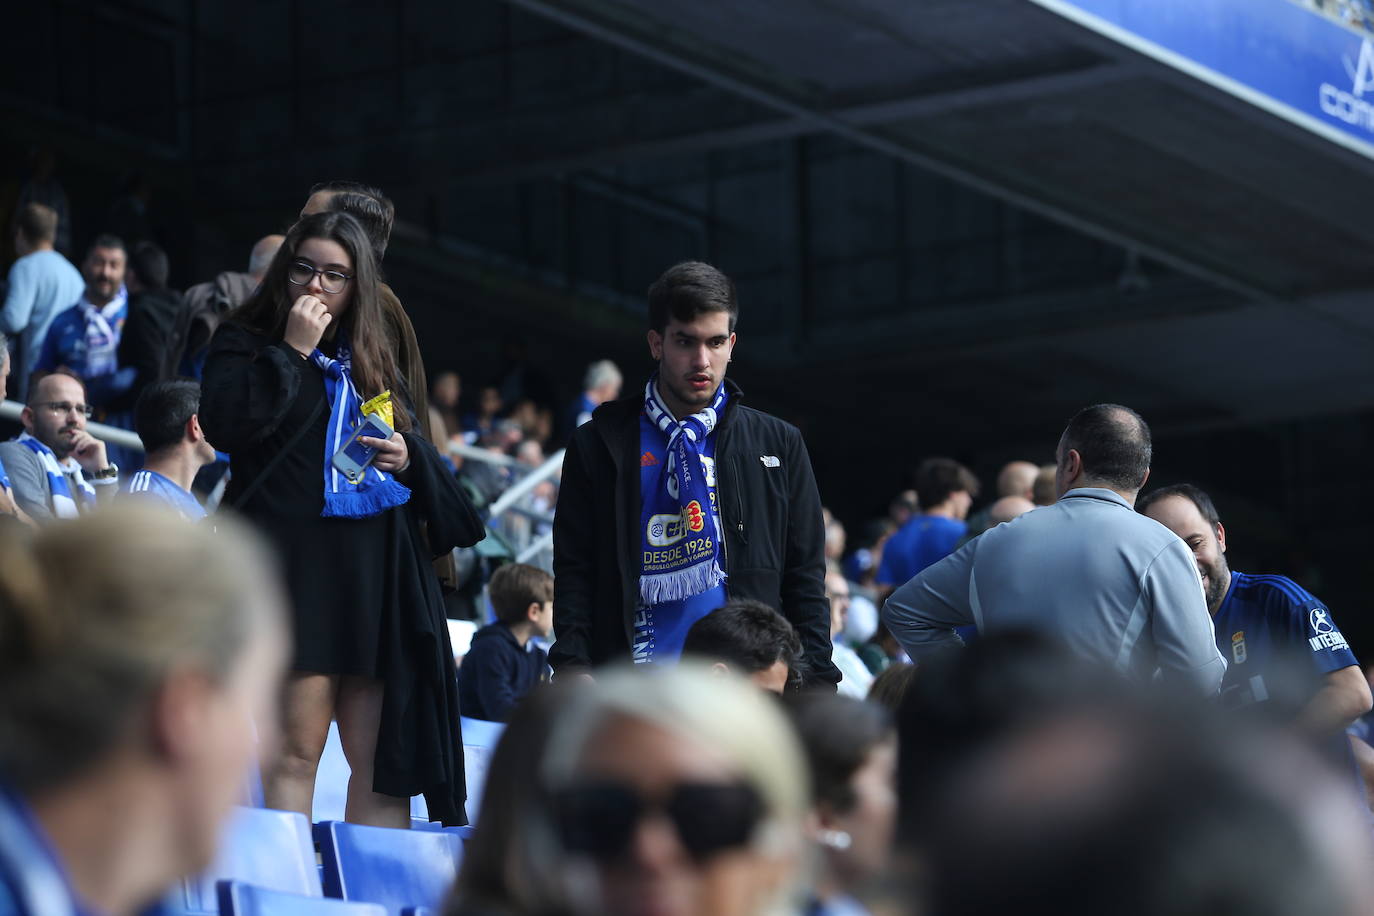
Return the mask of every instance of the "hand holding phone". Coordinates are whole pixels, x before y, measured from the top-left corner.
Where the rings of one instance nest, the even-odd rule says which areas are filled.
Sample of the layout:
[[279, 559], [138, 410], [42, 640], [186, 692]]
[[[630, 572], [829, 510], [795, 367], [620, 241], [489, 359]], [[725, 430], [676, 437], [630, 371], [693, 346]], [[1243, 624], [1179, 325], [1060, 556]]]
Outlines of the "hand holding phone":
[[403, 435], [394, 431], [389, 439], [382, 439], [370, 437], [364, 437], [361, 441], [377, 451], [372, 465], [382, 471], [395, 474], [405, 470], [409, 463], [408, 447]]
[[379, 454], [378, 448], [368, 442], [376, 440], [390, 440], [393, 432], [381, 418], [374, 414], [364, 416], [362, 421], [331, 460], [332, 465], [352, 483], [357, 483], [362, 477], [367, 467], [372, 464]]

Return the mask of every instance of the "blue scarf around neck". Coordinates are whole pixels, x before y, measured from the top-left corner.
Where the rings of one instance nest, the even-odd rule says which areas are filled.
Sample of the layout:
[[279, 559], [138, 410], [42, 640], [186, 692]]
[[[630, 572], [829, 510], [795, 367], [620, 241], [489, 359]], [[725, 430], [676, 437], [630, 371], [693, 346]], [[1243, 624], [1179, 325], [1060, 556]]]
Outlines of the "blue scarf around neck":
[[[48, 480], [53, 512], [57, 518], [76, 518], [80, 513], [80, 508], [69, 484], [67, 474], [71, 470], [58, 461], [54, 452], [46, 445], [25, 431], [17, 440], [36, 454], [42, 463]], [[77, 469], [75, 476], [82, 500], [87, 505], [93, 505], [97, 498], [94, 490]]]
[[363, 518], [377, 515], [389, 509], [407, 503], [411, 491], [388, 473], [369, 465], [355, 484], [333, 466], [332, 458], [343, 446], [362, 419], [361, 408], [363, 402], [354, 385], [351, 375], [351, 352], [346, 339], [340, 331], [337, 358], [332, 359], [316, 348], [310, 358], [323, 370], [330, 415], [325, 441], [324, 470], [324, 502], [323, 517]]
[[714, 433], [725, 410], [729, 395], [722, 383], [708, 408], [678, 421], [665, 406], [657, 390], [657, 372], [645, 389], [645, 416], [669, 437], [658, 485], [641, 496], [642, 563], [640, 581], [640, 606], [651, 607], [701, 594], [723, 583], [726, 577], [722, 561], [722, 546], [701, 458], [706, 441]]

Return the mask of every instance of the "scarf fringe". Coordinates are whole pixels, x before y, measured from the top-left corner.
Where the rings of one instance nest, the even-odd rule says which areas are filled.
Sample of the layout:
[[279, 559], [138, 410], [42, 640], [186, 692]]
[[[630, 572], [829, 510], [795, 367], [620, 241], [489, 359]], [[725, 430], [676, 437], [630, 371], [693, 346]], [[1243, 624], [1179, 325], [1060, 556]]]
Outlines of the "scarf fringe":
[[670, 602], [683, 600], [710, 590], [724, 582], [727, 576], [713, 557], [681, 570], [640, 576], [640, 606], [655, 607]]
[[375, 516], [393, 507], [406, 503], [411, 495], [411, 490], [391, 477], [386, 477], [382, 481], [362, 489], [349, 489], [336, 492], [326, 491], [322, 517], [363, 518]]

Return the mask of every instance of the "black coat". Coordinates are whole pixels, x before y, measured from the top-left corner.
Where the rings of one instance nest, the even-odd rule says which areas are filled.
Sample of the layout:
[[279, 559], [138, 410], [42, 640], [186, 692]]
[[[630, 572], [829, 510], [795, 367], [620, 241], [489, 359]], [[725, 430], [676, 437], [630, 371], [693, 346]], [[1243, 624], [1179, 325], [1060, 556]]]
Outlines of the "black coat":
[[[381, 680], [384, 686], [372, 788], [379, 793], [405, 797], [424, 792], [431, 820], [463, 825], [466, 793], [457, 678], [440, 589], [430, 561], [457, 546], [469, 547], [484, 536], [483, 522], [432, 445], [414, 431], [403, 433], [412, 462], [402, 480], [412, 491], [407, 503], [367, 518], [322, 518], [325, 446], [329, 416], [323, 372], [284, 343], [260, 336], [232, 322], [220, 325], [211, 344], [203, 378], [199, 417], [211, 442], [230, 453], [233, 476], [225, 499], [232, 506], [282, 451], [286, 452], [239, 511], [266, 536], [280, 562], [293, 613], [294, 670]], [[300, 438], [290, 443], [318, 406], [322, 408]], [[397, 412], [410, 406], [398, 399]]]
[[[824, 529], [821, 504], [810, 460], [798, 428], [744, 405], [738, 387], [727, 381], [732, 396], [716, 433], [716, 472], [725, 546], [724, 557], [729, 597], [755, 599], [779, 610], [796, 627], [804, 650], [803, 679], [807, 686], [838, 684], [840, 674], [831, 661], [830, 612], [824, 589]], [[640, 569], [639, 418], [643, 408], [642, 394], [602, 404], [589, 422], [575, 430], [567, 448], [554, 527], [555, 629], [557, 640], [549, 655], [555, 671], [592, 667], [630, 657]]]

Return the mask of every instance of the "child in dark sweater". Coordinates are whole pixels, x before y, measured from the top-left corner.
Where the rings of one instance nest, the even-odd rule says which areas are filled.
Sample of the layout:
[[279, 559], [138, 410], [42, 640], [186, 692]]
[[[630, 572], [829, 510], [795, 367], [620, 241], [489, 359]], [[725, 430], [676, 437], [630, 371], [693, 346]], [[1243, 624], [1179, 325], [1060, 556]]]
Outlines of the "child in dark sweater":
[[459, 669], [459, 690], [462, 715], [474, 718], [504, 722], [520, 699], [544, 678], [548, 669], [546, 652], [528, 645], [531, 637], [547, 638], [552, 631], [553, 611], [553, 577], [547, 572], [526, 564], [510, 563], [498, 569], [489, 583], [489, 592], [496, 622], [480, 629], [473, 637], [471, 646]]

